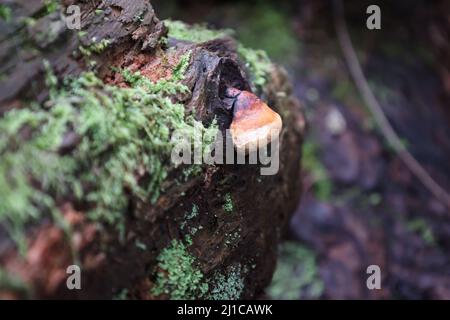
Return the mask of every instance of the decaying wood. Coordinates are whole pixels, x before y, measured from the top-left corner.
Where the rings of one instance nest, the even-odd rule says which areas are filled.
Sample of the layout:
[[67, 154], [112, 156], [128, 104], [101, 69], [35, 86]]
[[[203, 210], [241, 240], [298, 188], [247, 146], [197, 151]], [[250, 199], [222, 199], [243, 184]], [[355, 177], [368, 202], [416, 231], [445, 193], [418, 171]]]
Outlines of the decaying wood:
[[[189, 250], [197, 259], [201, 270], [206, 277], [237, 263], [247, 267], [242, 298], [254, 297], [261, 294], [270, 281], [275, 265], [277, 244], [290, 214], [297, 205], [300, 186], [300, 151], [304, 122], [297, 100], [293, 97], [286, 72], [274, 65], [261, 96], [283, 119], [283, 130], [281, 134], [280, 167], [277, 175], [260, 176], [260, 165], [223, 165], [209, 166], [202, 175], [180, 184], [176, 182], [177, 170], [171, 172], [164, 187], [165, 191], [154, 205], [131, 198], [126, 218], [125, 235], [121, 240], [116, 230], [106, 227], [100, 229], [85, 216], [84, 212], [69, 201], [62, 206], [62, 213], [73, 229], [71, 244], [78, 254], [79, 261], [73, 260], [69, 243], [60, 229], [47, 220], [29, 231], [29, 250], [24, 258], [20, 257], [13, 245], [0, 234], [0, 261], [4, 269], [12, 270], [33, 288], [33, 296], [41, 298], [109, 298], [126, 288], [130, 298], [155, 298], [149, 293], [153, 284], [156, 256], [174, 239], [183, 239], [187, 233], [179, 225], [194, 202], [200, 210], [195, 222], [204, 227], [196, 233]], [[43, 8], [40, 0], [32, 1], [15, 1], [17, 14], [37, 17], [37, 23], [32, 27], [10, 25], [0, 40], [1, 71], [8, 76], [0, 86], [0, 113], [23, 107], [27, 100], [44, 101], [48, 95], [45, 87], [42, 60], [47, 59], [59, 78], [76, 75], [87, 69], [86, 61], [76, 51], [83, 39], [111, 39], [108, 49], [92, 57], [97, 61], [96, 72], [107, 82], [114, 84], [118, 81], [111, 70], [111, 66], [126, 68], [157, 79], [166, 76], [158, 61], [175, 59], [188, 50], [192, 51], [191, 62], [183, 81], [192, 92], [182, 98], [187, 111], [193, 111], [198, 119], [207, 125], [216, 117], [221, 130], [228, 128], [232, 117], [224, 93], [228, 86], [249, 90], [250, 85], [247, 73], [236, 52], [236, 43], [230, 37], [197, 44], [169, 40], [170, 52], [160, 45], [159, 39], [167, 32], [163, 23], [157, 19], [151, 5], [145, 0], [132, 1], [114, 0], [75, 2], [65, 1], [65, 6], [76, 3], [82, 6], [82, 30], [87, 33], [81, 40], [75, 31], [61, 26], [59, 13], [40, 17]], [[66, 290], [66, 267], [76, 262], [82, 266], [82, 290]], [[56, 23], [54, 37], [35, 43], [33, 52], [26, 52], [25, 46], [39, 31], [39, 27]], [[234, 207], [233, 214], [223, 211], [225, 194], [232, 195]], [[231, 245], [227, 245], [227, 236], [236, 232], [240, 235]], [[18, 297], [14, 293], [3, 292], [2, 296]], [[146, 249], [136, 246], [137, 238]], [[95, 13], [95, 9], [103, 9], [101, 16]]]

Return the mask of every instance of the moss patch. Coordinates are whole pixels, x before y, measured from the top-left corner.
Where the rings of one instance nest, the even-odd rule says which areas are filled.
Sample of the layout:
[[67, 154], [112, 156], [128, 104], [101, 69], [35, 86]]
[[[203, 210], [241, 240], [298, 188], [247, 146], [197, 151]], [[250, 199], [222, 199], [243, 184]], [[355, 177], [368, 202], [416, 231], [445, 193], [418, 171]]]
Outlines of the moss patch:
[[0, 19], [4, 20], [4, 21], [8, 22], [10, 21], [12, 16], [12, 12], [11, 8], [3, 4], [0, 4]]
[[[207, 28], [203, 25], [192, 25], [190, 26], [180, 21], [164, 20], [164, 23], [168, 29], [168, 37], [174, 38], [179, 40], [193, 42], [204, 42], [223, 37], [232, 35], [234, 31], [228, 30], [212, 30]], [[269, 75], [272, 64], [264, 50], [256, 50], [244, 47], [242, 44], [238, 44], [238, 53], [245, 64], [250, 74], [251, 81], [254, 89], [261, 89], [265, 84]]]
[[196, 24], [188, 25], [183, 22], [168, 19], [163, 21], [165, 26], [168, 28], [168, 37], [174, 38], [180, 40], [192, 42], [204, 42], [223, 37], [230, 36], [233, 32], [230, 30], [213, 30], [209, 29], [204, 25]]
[[[87, 202], [87, 213], [91, 219], [121, 227], [130, 193], [144, 201], [156, 202], [161, 190], [161, 185], [167, 176], [172, 148], [171, 131], [178, 130], [190, 134], [199, 128], [204, 132], [217, 131], [217, 127], [206, 128], [191, 115], [185, 116], [183, 104], [173, 102], [172, 95], [190, 90], [180, 83], [191, 57], [187, 54], [181, 58], [179, 64], [173, 69], [173, 77], [153, 83], [136, 73], [123, 72], [126, 81], [130, 84], [130, 88], [120, 88], [105, 84], [92, 73], [85, 73], [76, 79], [66, 79], [65, 84], [59, 89], [56, 77], [48, 70], [46, 82], [49, 87], [50, 99], [42, 106], [34, 104], [24, 109], [10, 110], [0, 121], [0, 223], [4, 224], [18, 243], [23, 243], [23, 228], [25, 224], [50, 213], [56, 222], [62, 224], [58, 207], [58, 199], [72, 198], [76, 201]], [[59, 149], [71, 139], [79, 140], [62, 155]]]
[[198, 268], [195, 257], [188, 252], [187, 247], [183, 242], [174, 239], [169, 246], [162, 250], [157, 259], [158, 263], [157, 267], [158, 269], [155, 285], [152, 289], [151, 294], [158, 296], [164, 294], [170, 298], [175, 300], [186, 299], [195, 299], [204, 296], [208, 290], [208, 286], [200, 269]]
[[202, 172], [203, 170], [202, 165], [196, 164], [192, 164], [182, 169], [182, 181], [185, 182], [189, 181], [191, 178], [199, 176]]
[[242, 8], [238, 13], [240, 19], [240, 23], [237, 27], [237, 37], [244, 45], [249, 47], [263, 49], [269, 56], [277, 61], [285, 64], [298, 58], [299, 52], [299, 42], [294, 32], [289, 15], [287, 10], [282, 9], [283, 6], [278, 3], [266, 3], [257, 5], [247, 4], [242, 4]]
[[314, 193], [317, 198], [324, 201], [329, 200], [331, 196], [332, 192], [332, 183], [328, 175], [327, 170], [321, 161], [318, 154], [319, 151], [317, 145], [312, 141], [306, 141], [303, 146], [303, 150], [302, 163], [304, 170], [312, 175], [314, 182]]
[[99, 54], [107, 48], [111, 42], [109, 39], [102, 39], [98, 42], [96, 38], [92, 38], [91, 41], [92, 41], [88, 46], [84, 46], [80, 45], [79, 48], [80, 52], [86, 57], [90, 57], [93, 53]]
[[199, 215], [199, 210], [197, 205], [193, 204], [191, 212], [186, 215], [185, 218], [185, 219], [189, 220], [194, 218]]
[[251, 80], [253, 88], [262, 88], [266, 84], [270, 71], [272, 64], [265, 51], [259, 50], [250, 49], [240, 45], [238, 48], [238, 52], [241, 57], [244, 61], [247, 68], [251, 74]]
[[416, 218], [407, 222], [406, 225], [407, 228], [410, 232], [418, 234], [423, 240], [426, 244], [430, 246], [434, 246], [436, 244], [436, 240], [432, 229], [429, 225], [424, 219], [420, 218]]

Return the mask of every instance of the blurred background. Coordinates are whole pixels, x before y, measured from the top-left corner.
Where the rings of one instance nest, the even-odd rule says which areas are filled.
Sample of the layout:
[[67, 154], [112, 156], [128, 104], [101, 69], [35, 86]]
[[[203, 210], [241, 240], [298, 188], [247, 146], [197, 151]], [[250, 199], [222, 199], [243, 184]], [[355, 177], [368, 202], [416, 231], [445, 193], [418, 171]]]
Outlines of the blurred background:
[[[287, 68], [294, 85], [293, 90], [301, 102], [308, 121], [303, 150], [303, 190], [300, 205], [293, 215], [285, 241], [280, 247], [278, 263], [272, 283], [266, 290], [267, 299], [333, 299], [356, 298], [362, 299], [399, 298], [416, 299], [427, 298], [450, 299], [450, 210], [435, 198], [407, 168], [379, 129], [350, 76], [337, 39], [331, 1], [319, 0], [275, 1], [247, 1], [153, 0], [152, 3], [159, 18], [182, 20], [189, 23], [204, 23], [213, 28], [230, 28], [235, 30], [235, 37], [247, 46], [266, 50], [271, 59]], [[450, 1], [376, 1], [346, 0], [344, 4], [346, 21], [352, 41], [370, 87], [394, 129], [413, 156], [445, 190], [450, 190], [450, 44]], [[366, 25], [366, 9], [372, 3], [381, 7], [381, 30], [367, 30]], [[382, 279], [381, 290], [368, 290], [366, 268], [373, 264], [380, 266]]]

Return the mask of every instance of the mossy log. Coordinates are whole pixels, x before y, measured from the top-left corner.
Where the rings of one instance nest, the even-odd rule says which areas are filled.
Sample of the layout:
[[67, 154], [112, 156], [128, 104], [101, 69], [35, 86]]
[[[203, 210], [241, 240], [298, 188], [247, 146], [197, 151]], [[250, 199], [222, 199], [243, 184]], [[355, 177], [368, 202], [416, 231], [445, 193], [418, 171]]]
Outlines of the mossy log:
[[[297, 205], [300, 187], [300, 156], [304, 121], [298, 101], [292, 96], [290, 83], [284, 70], [268, 61], [262, 53], [245, 49], [227, 34], [158, 20], [149, 2], [144, 0], [64, 1], [59, 5], [34, 1], [10, 1], [11, 18], [1, 22], [0, 55], [1, 59], [0, 112], [1, 169], [0, 222], [0, 296], [16, 298], [134, 298], [143, 299], [180, 298], [248, 298], [260, 296], [271, 279], [275, 264], [277, 245], [290, 215]], [[171, 165], [164, 143], [169, 144], [164, 126], [171, 131], [176, 124], [164, 110], [182, 105], [186, 116], [194, 118], [179, 125], [189, 128], [194, 122], [202, 125], [205, 131], [216, 125], [221, 132], [229, 127], [232, 117], [225, 91], [227, 87], [251, 90], [282, 116], [283, 128], [280, 139], [280, 163], [278, 174], [261, 176], [259, 165]], [[63, 14], [72, 3], [81, 7], [81, 31], [67, 29]], [[68, 266], [73, 264], [81, 266], [81, 290], [68, 290], [66, 283]], [[141, 115], [154, 107], [153, 99], [160, 99], [161, 114]], [[123, 112], [137, 112], [139, 117], [131, 126]], [[99, 117], [89, 113], [98, 104], [103, 112]], [[102, 136], [100, 123], [112, 129]], [[171, 24], [174, 29], [186, 28], [184, 34], [170, 31]], [[165, 132], [142, 133], [156, 127]], [[25, 245], [21, 254], [18, 243], [23, 238]], [[51, 125], [63, 128], [49, 133]], [[150, 91], [150, 102], [141, 97]], [[64, 158], [60, 166], [50, 164]], [[158, 143], [144, 140], [157, 137]], [[135, 128], [143, 122], [149, 127]], [[98, 144], [107, 146], [98, 151]]]

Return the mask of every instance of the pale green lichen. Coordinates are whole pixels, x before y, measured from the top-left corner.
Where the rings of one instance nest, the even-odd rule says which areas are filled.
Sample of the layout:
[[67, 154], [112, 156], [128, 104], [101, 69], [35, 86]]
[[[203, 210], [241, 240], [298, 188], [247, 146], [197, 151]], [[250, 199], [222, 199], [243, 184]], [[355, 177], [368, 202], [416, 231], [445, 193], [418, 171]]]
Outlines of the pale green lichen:
[[[56, 223], [65, 227], [55, 200], [71, 194], [77, 200], [87, 201], [89, 218], [100, 222], [116, 225], [120, 230], [128, 202], [129, 193], [144, 201], [155, 202], [159, 196], [162, 184], [171, 165], [170, 154], [172, 149], [171, 132], [176, 129], [188, 133], [200, 127], [204, 132], [218, 128], [206, 128], [191, 115], [186, 116], [182, 104], [173, 102], [169, 97], [173, 94], [190, 91], [180, 82], [189, 62], [189, 52], [174, 69], [172, 78], [153, 83], [138, 74], [125, 73], [130, 84], [130, 88], [120, 88], [105, 84], [92, 73], [84, 73], [77, 79], [67, 79], [62, 89], [57, 88], [57, 79], [48, 71], [46, 82], [49, 87], [50, 97], [44, 107], [34, 104], [27, 108], [10, 110], [0, 120], [0, 223], [4, 224], [18, 244], [23, 244], [23, 228], [25, 224], [36, 220], [45, 214], [50, 214]], [[80, 139], [70, 152], [62, 155], [58, 152], [65, 135], [71, 131]], [[147, 172], [146, 176], [139, 180], [139, 172]], [[26, 132], [28, 138], [24, 140], [22, 135]]]
[[192, 164], [182, 170], [182, 181], [185, 182], [189, 180], [191, 178], [198, 176], [202, 173], [203, 170], [201, 165], [197, 164]]
[[222, 207], [223, 207], [223, 210], [228, 213], [232, 213], [234, 209], [233, 201], [230, 193], [226, 193], [224, 198], [225, 202]]
[[[184, 216], [184, 221], [181, 222], [180, 226], [181, 230], [184, 230], [190, 221], [199, 215], [199, 209], [197, 205], [193, 204], [192, 208], [190, 212], [186, 212]], [[200, 230], [204, 228], [201, 226], [190, 226], [187, 228], [190, 235], [193, 236]]]
[[144, 20], [144, 18], [146, 11], [147, 10], [143, 9], [141, 10], [137, 13], [135, 15], [133, 18], [133, 21], [136, 22], [143, 22]]
[[185, 218], [185, 219], [189, 220], [194, 218], [199, 215], [199, 210], [197, 205], [193, 204], [191, 212], [186, 215]]
[[139, 240], [137, 240], [139, 239], [135, 240], [135, 246], [141, 250], [144, 251], [148, 250], [147, 249], [147, 245]]
[[210, 281], [210, 285], [211, 289], [208, 295], [208, 299], [213, 300], [236, 300], [241, 298], [243, 291], [245, 287], [244, 282], [244, 277], [246, 272], [246, 268], [242, 268], [240, 264], [234, 264], [228, 267], [228, 271], [224, 274], [220, 273], [216, 273]]
[[229, 247], [236, 247], [238, 242], [239, 242], [240, 236], [240, 232], [236, 231], [235, 232], [229, 233], [228, 232], [225, 236], [225, 245]]
[[162, 250], [157, 259], [158, 263], [157, 267], [160, 271], [157, 272], [155, 284], [151, 291], [153, 295], [158, 296], [163, 294], [167, 295], [170, 299], [176, 300], [185, 299], [195, 299], [204, 296], [208, 290], [208, 285], [202, 273], [197, 264], [195, 257], [189, 253], [186, 245], [181, 241], [173, 239], [169, 246]]

